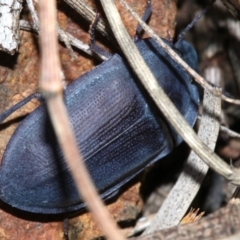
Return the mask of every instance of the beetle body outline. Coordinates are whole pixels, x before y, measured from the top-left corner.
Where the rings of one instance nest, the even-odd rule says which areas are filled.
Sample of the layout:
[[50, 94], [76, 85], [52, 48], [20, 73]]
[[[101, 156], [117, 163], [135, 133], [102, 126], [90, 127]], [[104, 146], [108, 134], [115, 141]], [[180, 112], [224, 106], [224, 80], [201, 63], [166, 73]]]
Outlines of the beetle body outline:
[[[116, 54], [109, 59], [82, 76], [68, 86], [65, 92], [67, 106], [77, 139], [91, 175], [102, 198], [107, 199], [122, 186], [129, 181], [146, 167], [165, 156], [183, 140], [171, 127], [154, 106], [149, 106], [148, 101], [152, 103], [132, 72], [120, 56]], [[29, 212], [49, 214], [63, 213], [81, 209], [85, 206], [79, 198], [71, 176], [68, 171], [57, 145], [44, 104], [43, 104], [22, 121], [10, 140], [5, 151], [0, 169], [0, 198], [12, 206]], [[191, 78], [178, 64], [174, 62], [154, 40], [150, 39], [138, 40], [136, 44], [141, 54], [165, 91], [189, 123], [193, 125], [196, 119], [199, 100], [197, 87], [190, 82]], [[197, 68], [197, 57], [193, 48], [186, 42], [181, 40], [176, 48], [186, 62], [195, 69]], [[20, 143], [22, 147], [20, 151], [14, 152]], [[44, 120], [47, 125], [41, 129]], [[54, 160], [60, 156], [60, 163]], [[82, 126], [77, 126], [75, 122], [80, 122]], [[44, 156], [43, 152], [49, 152], [48, 156]], [[40, 160], [34, 160], [40, 155]], [[120, 120], [115, 117], [120, 115]], [[32, 144], [38, 139], [38, 143]], [[49, 138], [45, 139], [47, 133]], [[32, 139], [28, 136], [32, 134]], [[63, 175], [61, 171], [66, 171]]]

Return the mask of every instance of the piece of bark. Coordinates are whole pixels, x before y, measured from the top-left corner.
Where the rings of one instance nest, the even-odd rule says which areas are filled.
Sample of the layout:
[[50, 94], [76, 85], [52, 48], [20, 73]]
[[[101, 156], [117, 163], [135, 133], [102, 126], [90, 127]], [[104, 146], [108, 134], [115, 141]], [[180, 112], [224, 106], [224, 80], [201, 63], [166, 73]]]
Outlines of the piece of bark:
[[18, 48], [18, 46], [20, 42], [19, 29], [19, 19], [22, 8], [22, 1], [20, 0], [0, 0], [0, 50], [8, 53], [12, 55], [13, 55]]

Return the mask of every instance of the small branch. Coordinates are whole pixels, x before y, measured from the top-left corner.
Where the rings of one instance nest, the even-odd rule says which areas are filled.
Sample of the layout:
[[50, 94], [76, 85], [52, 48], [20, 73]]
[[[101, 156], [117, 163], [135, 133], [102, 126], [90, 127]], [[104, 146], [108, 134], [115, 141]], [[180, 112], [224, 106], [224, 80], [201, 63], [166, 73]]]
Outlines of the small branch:
[[[90, 56], [93, 56], [92, 52], [89, 46], [89, 45], [86, 44], [72, 36], [70, 33], [65, 32], [71, 45], [81, 50], [86, 53]], [[34, 30], [33, 31], [37, 32], [37, 29], [28, 22], [24, 20], [20, 20], [20, 26], [22, 30], [30, 31]], [[63, 32], [59, 31], [59, 27], [58, 29], [58, 37], [60, 41], [63, 41], [64, 38], [61, 33]], [[107, 59], [103, 56], [101, 56], [101, 58], [103, 61]]]
[[[164, 201], [159, 211], [153, 220], [151, 224], [144, 233], [144, 235], [152, 233], [157, 230], [167, 228], [178, 225], [190, 206], [190, 205], [198, 192], [201, 186], [201, 184], [208, 170], [208, 166], [192, 151], [184, 167], [183, 171], [179, 177], [176, 183]], [[201, 124], [198, 133], [199, 138], [213, 151], [214, 151], [219, 131], [220, 124], [219, 120], [221, 115], [221, 99], [213, 95], [210, 91], [205, 90], [203, 104], [203, 114], [201, 120]]]
[[[33, 21], [33, 27], [39, 34], [40, 29], [39, 28], [39, 20], [33, 3], [32, 0], [27, 0], [28, 7], [32, 17]], [[72, 59], [76, 58], [76, 56], [70, 44], [70, 42], [68, 38], [66, 33], [60, 28], [58, 26], [58, 33], [60, 37], [61, 35], [61, 39], [65, 44], [69, 51], [70, 55]]]
[[115, 224], [110, 217], [109, 214], [101, 201], [92, 183], [82, 158], [78, 151], [76, 140], [73, 138], [74, 134], [67, 116], [67, 110], [64, 104], [62, 94], [62, 85], [60, 77], [60, 62], [58, 57], [58, 53], [56, 27], [56, 2], [53, 0], [41, 0], [39, 5], [40, 15], [40, 23], [41, 33], [40, 37], [41, 55], [41, 68], [40, 89], [42, 89], [43, 95], [46, 96], [47, 105], [53, 125], [55, 131], [66, 161], [75, 182], [78, 192], [85, 201], [88, 207], [108, 238], [110, 239], [123, 240], [124, 238], [120, 234]]
[[13, 55], [18, 48], [19, 42], [20, 44], [19, 29], [19, 19], [22, 8], [22, 1], [16, 0], [10, 0], [8, 1], [4, 0], [0, 0], [0, 50], [4, 51], [12, 55]]

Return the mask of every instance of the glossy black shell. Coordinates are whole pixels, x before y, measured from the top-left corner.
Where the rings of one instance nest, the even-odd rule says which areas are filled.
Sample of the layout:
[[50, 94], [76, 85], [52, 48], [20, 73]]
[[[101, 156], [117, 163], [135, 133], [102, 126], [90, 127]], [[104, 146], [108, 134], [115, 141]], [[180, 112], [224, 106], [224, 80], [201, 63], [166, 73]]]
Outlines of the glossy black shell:
[[[159, 160], [173, 150], [182, 140], [162, 116], [141, 86], [132, 72], [120, 56], [116, 54], [89, 72], [80, 77], [66, 88], [65, 95], [66, 103], [78, 144], [91, 175], [102, 198], [107, 199], [123, 185], [149, 165]], [[75, 188], [72, 178], [64, 161], [47, 114], [45, 104], [43, 104], [24, 119], [15, 132], [8, 144], [5, 152], [0, 170], [0, 198], [12, 206], [26, 211], [38, 213], [62, 213], [82, 209], [84, 205]], [[198, 112], [199, 97], [197, 88], [191, 81], [191, 77], [179, 66], [151, 39], [136, 41], [138, 49], [160, 84], [190, 125], [194, 124]], [[187, 63], [195, 69], [197, 65], [197, 57], [193, 48], [186, 41], [181, 41], [176, 50]]]

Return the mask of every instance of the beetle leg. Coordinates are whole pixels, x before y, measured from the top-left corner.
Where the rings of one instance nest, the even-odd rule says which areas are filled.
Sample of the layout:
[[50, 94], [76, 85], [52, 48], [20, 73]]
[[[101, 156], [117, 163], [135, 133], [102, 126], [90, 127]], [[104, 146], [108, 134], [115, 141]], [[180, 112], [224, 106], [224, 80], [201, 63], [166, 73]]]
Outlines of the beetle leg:
[[35, 98], [36, 99], [40, 101], [42, 101], [43, 100], [41, 94], [39, 93], [35, 93], [33, 94], [32, 94], [22, 100], [13, 106], [11, 108], [0, 114], [0, 123], [4, 120], [10, 115], [18, 109], [26, 104], [30, 101]]
[[98, 55], [105, 57], [107, 59], [111, 57], [112, 55], [97, 45], [96, 46], [95, 39], [95, 30], [97, 25], [100, 18], [100, 14], [98, 12], [97, 14], [94, 21], [93, 22], [90, 26], [89, 33], [90, 37], [90, 41], [89, 42], [91, 50]]
[[185, 35], [198, 21], [204, 14], [208, 11], [215, 1], [216, 0], [211, 0], [213, 1], [210, 1], [208, 5], [193, 19], [191, 23], [187, 25], [187, 27], [178, 35], [176, 43], [173, 45], [176, 46], [182, 39], [183, 41], [183, 39]]
[[64, 224], [64, 238], [65, 240], [69, 240], [69, 233], [68, 235], [69, 227], [69, 218], [65, 218], [63, 222]]
[[[147, 5], [145, 9], [144, 13], [142, 17], [142, 19], [144, 22], [148, 22], [147, 21], [149, 18], [152, 12], [151, 0], [147, 0]], [[140, 39], [141, 39], [141, 34], [143, 30], [141, 25], [139, 24], [138, 24], [134, 38], [135, 42], [136, 41]]]

